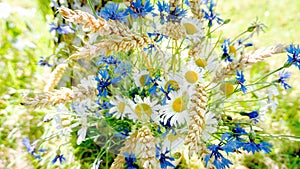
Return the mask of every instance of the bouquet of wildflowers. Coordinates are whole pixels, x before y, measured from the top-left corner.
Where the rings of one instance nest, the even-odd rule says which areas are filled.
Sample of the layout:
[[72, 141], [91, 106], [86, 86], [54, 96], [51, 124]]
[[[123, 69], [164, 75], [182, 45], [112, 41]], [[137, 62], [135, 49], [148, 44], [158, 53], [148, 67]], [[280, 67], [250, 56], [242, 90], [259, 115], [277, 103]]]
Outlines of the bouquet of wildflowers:
[[[214, 168], [221, 169], [230, 167], [233, 163], [229, 158], [235, 154], [245, 152], [253, 154], [260, 151], [271, 152], [272, 145], [265, 140], [265, 135], [260, 123], [263, 119], [265, 113], [276, 110], [278, 103], [276, 97], [279, 93], [277, 88], [282, 86], [285, 90], [292, 87], [286, 82], [290, 75], [287, 69], [293, 65], [300, 69], [300, 47], [292, 44], [288, 46], [280, 44], [264, 48], [253, 50], [251, 39], [255, 33], [261, 32], [265, 26], [257, 21], [235, 37], [223, 37], [219, 30], [223, 25], [228, 24], [229, 20], [224, 19], [215, 12], [216, 4], [211, 0], [166, 1], [134, 0], [126, 0], [122, 3], [108, 3], [101, 9], [92, 14], [79, 10], [71, 10], [61, 6], [58, 11], [61, 16], [74, 25], [50, 29], [54, 31], [59, 31], [65, 34], [76, 32], [85, 36], [78, 45], [75, 52], [57, 64], [47, 81], [43, 93], [25, 98], [22, 104], [34, 108], [43, 108], [46, 113], [44, 122], [54, 121], [52, 126], [45, 122], [47, 129], [43, 137], [31, 143], [29, 139], [22, 140], [28, 151], [37, 159], [51, 159], [52, 164], [71, 160], [68, 145], [75, 139], [75, 144], [81, 145], [91, 153], [88, 157], [95, 157], [89, 165], [93, 168], [163, 168]], [[270, 72], [251, 77], [246, 72], [250, 66], [276, 54], [288, 52], [288, 59], [283, 66]], [[56, 88], [63, 76], [69, 76], [77, 82], [67, 86]], [[54, 148], [56, 153], [45, 153]], [[77, 73], [70, 74], [70, 70], [76, 70]], [[50, 63], [41, 61], [45, 65]]]

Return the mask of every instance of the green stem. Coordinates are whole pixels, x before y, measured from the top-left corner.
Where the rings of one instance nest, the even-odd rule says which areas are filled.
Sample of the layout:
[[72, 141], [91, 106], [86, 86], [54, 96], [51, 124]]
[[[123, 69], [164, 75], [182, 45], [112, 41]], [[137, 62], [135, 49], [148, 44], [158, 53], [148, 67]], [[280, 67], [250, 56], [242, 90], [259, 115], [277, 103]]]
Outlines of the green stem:
[[259, 136], [263, 137], [267, 137], [280, 138], [284, 138], [297, 139], [294, 141], [300, 141], [300, 136], [295, 136], [287, 135], [273, 134], [259, 134]]
[[277, 72], [281, 70], [287, 66], [282, 66], [284, 67], [281, 67], [267, 74], [255, 82], [256, 83], [266, 78], [272, 74]]
[[98, 16], [92, 4], [91, 0], [87, 0], [88, 3], [93, 12], [94, 15], [97, 19]]

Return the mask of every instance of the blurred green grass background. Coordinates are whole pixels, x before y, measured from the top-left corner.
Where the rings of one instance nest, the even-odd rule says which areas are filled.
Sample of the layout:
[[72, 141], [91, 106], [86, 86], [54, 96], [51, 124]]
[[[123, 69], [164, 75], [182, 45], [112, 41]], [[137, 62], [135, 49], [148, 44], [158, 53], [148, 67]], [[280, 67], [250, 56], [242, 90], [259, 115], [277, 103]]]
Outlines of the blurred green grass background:
[[[50, 33], [48, 24], [52, 21], [45, 18], [45, 14], [51, 10], [47, 6], [49, 1], [37, 0], [28, 1], [4, 0], [14, 8], [8, 18], [0, 18], [0, 109], [0, 168], [34, 168], [34, 164], [31, 164], [25, 149], [22, 145], [21, 140], [24, 136], [30, 136], [31, 139], [41, 136], [42, 128], [36, 125], [42, 120], [43, 113], [25, 109], [19, 104], [23, 93], [39, 90], [43, 87], [40, 82], [44, 72], [49, 72], [51, 68], [38, 67], [37, 63], [41, 56], [51, 55], [53, 51], [52, 37]], [[257, 18], [268, 26], [265, 33], [253, 37], [254, 48], [280, 43], [289, 44], [289, 43], [300, 44], [300, 1], [296, 0], [225, 0], [223, 1], [219, 0], [217, 10], [221, 18], [225, 19], [230, 18], [231, 22], [222, 29], [224, 35], [228, 37], [233, 37], [246, 29]], [[290, 83], [293, 87], [293, 90], [283, 91], [279, 99], [279, 106], [276, 112], [268, 115], [269, 117], [265, 124], [268, 129], [268, 133], [279, 134], [287, 134], [300, 136], [300, 90], [298, 89], [300, 82], [300, 72], [293, 67]], [[281, 168], [296, 169], [300, 168], [300, 146], [299, 141], [287, 140], [274, 138], [272, 142], [274, 145], [274, 151], [269, 155], [262, 154], [248, 155], [244, 158], [236, 158], [237, 163], [236, 168]], [[283, 64], [286, 59], [286, 54], [281, 54], [268, 59], [264, 69], [273, 70]], [[251, 70], [257, 73], [261, 71], [261, 64], [258, 64]]]

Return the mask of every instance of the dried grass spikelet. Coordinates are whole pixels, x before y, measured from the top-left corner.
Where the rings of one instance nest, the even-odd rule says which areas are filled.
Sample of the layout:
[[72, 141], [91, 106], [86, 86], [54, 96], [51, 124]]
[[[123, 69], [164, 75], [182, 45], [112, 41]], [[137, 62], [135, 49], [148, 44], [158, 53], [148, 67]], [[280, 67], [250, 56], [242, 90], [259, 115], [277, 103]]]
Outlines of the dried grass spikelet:
[[64, 103], [72, 99], [72, 90], [68, 88], [61, 88], [63, 89], [53, 92], [47, 92], [43, 94], [34, 95], [36, 96], [34, 98], [26, 97], [24, 98], [24, 102], [20, 103], [23, 105], [28, 106], [33, 108], [44, 107], [48, 106], [49, 105], [56, 105], [60, 103]]
[[150, 42], [151, 44], [151, 40], [147, 35], [143, 35], [133, 34], [131, 35], [114, 39], [109, 39], [105, 40], [104, 44], [105, 44], [107, 51], [115, 51], [113, 52], [127, 51], [131, 49], [142, 49], [143, 47], [147, 47]]
[[144, 126], [138, 130], [137, 140], [137, 148], [139, 152], [137, 153], [137, 157], [138, 157], [140, 162], [141, 162], [142, 167], [146, 169], [156, 169], [157, 167], [157, 162], [155, 157], [156, 153], [155, 148], [155, 139], [151, 131], [147, 126]]
[[72, 22], [85, 25], [82, 27], [90, 29], [92, 32], [96, 33], [96, 32], [100, 34], [102, 36], [111, 34], [110, 26], [107, 23], [104, 19], [100, 17], [96, 18], [90, 14], [89, 13], [78, 10], [72, 10], [64, 7], [60, 7], [58, 10], [58, 11], [63, 17], [71, 22]]
[[201, 11], [199, 0], [189, 0], [189, 2], [192, 14], [194, 15], [194, 17], [201, 20], [203, 17], [204, 16], [202, 12]]
[[124, 146], [120, 148], [120, 152], [114, 160], [114, 161], [111, 166], [110, 169], [123, 169], [126, 161], [125, 162], [125, 157], [123, 153], [127, 152], [127, 153], [131, 154], [130, 153], [135, 149], [137, 136], [138, 135], [138, 131], [134, 131], [124, 143]]
[[50, 75], [50, 77], [48, 81], [46, 82], [46, 86], [44, 88], [44, 92], [49, 92], [54, 89], [54, 88], [58, 83], [62, 77], [68, 66], [68, 64], [64, 63], [63, 64], [59, 64]]
[[163, 26], [162, 27], [159, 31], [159, 32], [168, 36], [176, 40], [179, 39], [181, 39], [185, 37], [185, 32], [182, 26], [178, 24], [170, 22], [169, 22]]
[[196, 88], [197, 93], [193, 95], [191, 100], [192, 104], [191, 105], [190, 118], [190, 122], [187, 136], [184, 144], [187, 146], [188, 150], [189, 157], [191, 158], [195, 155], [197, 155], [199, 159], [200, 158], [205, 154], [207, 153], [206, 147], [202, 140], [201, 139], [203, 130], [205, 129], [205, 120], [204, 115], [206, 112], [206, 107], [208, 99], [208, 96], [204, 89], [205, 88], [198, 84], [197, 83]]
[[265, 48], [260, 48], [252, 53], [252, 52], [244, 54], [242, 57], [242, 59], [241, 63], [245, 65], [249, 65], [253, 64], [257, 62], [263, 61], [264, 58], [270, 57], [274, 54], [282, 53], [286, 51], [286, 48], [288, 48], [288, 45], [278, 44]]
[[86, 58], [90, 59], [94, 57], [99, 56], [101, 54], [105, 54], [106, 52], [105, 48], [103, 47], [105, 47], [101, 42], [102, 46], [100, 44], [96, 45], [91, 45], [87, 44], [83, 47], [75, 47], [77, 48], [77, 52], [76, 52], [69, 57], [68, 59], [79, 59]]
[[234, 74], [235, 74], [236, 70], [239, 69], [243, 69], [246, 67], [255, 63], [263, 61], [263, 59], [268, 58], [266, 57], [271, 57], [272, 55], [285, 52], [287, 45], [278, 44], [265, 48], [261, 48], [253, 52], [245, 53], [247, 54], [242, 55], [238, 61], [232, 62], [228, 64], [224, 67], [217, 71], [213, 80], [213, 82], [216, 82], [221, 80], [225, 78]]
[[129, 32], [129, 28], [125, 25], [121, 23], [118, 21], [111, 20], [107, 21], [100, 17], [96, 18], [90, 14], [82, 11], [78, 10], [73, 11], [73, 10], [63, 7], [62, 6], [59, 10], [59, 11], [65, 18], [71, 22], [77, 23], [79, 24], [83, 24], [83, 27], [89, 29], [94, 33], [98, 33], [101, 36], [113, 35], [117, 35], [122, 36], [125, 32]]
[[[95, 98], [98, 94], [96, 86], [97, 81], [95, 81], [88, 84], [80, 84], [76, 87], [73, 86], [72, 89], [66, 88], [62, 88], [53, 92], [45, 92], [47, 93], [37, 95], [33, 98], [25, 97], [24, 99], [25, 101], [21, 104], [27, 106], [34, 108], [40, 107], [44, 107], [50, 105], [56, 105], [60, 103], [65, 103], [69, 101], [73, 101], [84, 100], [88, 98]], [[89, 76], [88, 80], [92, 80]]]
[[90, 59], [94, 57], [98, 56], [101, 54], [109, 54], [112, 52], [128, 51], [132, 49], [141, 49], [149, 46], [147, 45], [151, 43], [151, 39], [146, 35], [130, 34], [125, 35], [127, 36], [121, 36], [115, 37], [113, 40], [112, 38], [108, 39], [104, 39], [103, 42], [94, 45], [90, 45], [88, 44], [84, 47], [77, 48], [78, 50], [77, 52], [71, 55], [68, 59], [75, 59], [86, 58]]

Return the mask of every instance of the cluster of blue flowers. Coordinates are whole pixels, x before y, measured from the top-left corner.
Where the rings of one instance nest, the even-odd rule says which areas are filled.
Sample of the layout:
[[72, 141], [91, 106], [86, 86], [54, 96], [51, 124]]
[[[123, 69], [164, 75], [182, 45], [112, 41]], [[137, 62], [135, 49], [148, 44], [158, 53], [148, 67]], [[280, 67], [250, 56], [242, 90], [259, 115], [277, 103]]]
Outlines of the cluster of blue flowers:
[[[102, 66], [98, 72], [98, 74], [95, 79], [98, 83], [97, 88], [99, 97], [107, 97], [109, 90], [109, 86], [118, 84], [122, 78], [127, 77], [130, 72], [130, 64], [128, 64], [119, 60], [112, 56], [105, 56], [101, 55], [99, 58], [99, 60], [97, 63], [98, 66]], [[112, 69], [113, 75], [116, 77], [111, 77], [110, 73], [111, 69], [110, 66], [113, 67], [113, 71]]]
[[[35, 157], [36, 159], [41, 160], [41, 155], [37, 153], [45, 153], [46, 151], [46, 149], [36, 149], [36, 145], [30, 143], [30, 139], [29, 138], [26, 138], [22, 139], [23, 146], [24, 145], [26, 148], [28, 153]], [[60, 154], [60, 152], [58, 149], [58, 154], [55, 156], [51, 162], [53, 164], [55, 164], [58, 159], [60, 163], [62, 163], [66, 160], [63, 154]]]
[[[232, 129], [232, 132], [227, 132], [222, 135], [220, 143], [216, 145], [214, 144], [208, 146], [208, 149], [211, 150], [211, 153], [205, 157], [206, 165], [207, 165], [209, 160], [213, 160], [213, 162], [212, 162], [217, 169], [224, 169], [232, 165], [232, 163], [229, 159], [225, 158], [223, 154], [220, 152], [224, 152], [228, 155], [230, 153], [239, 152], [239, 149], [242, 149], [248, 152], [252, 152], [253, 154], [260, 151], [265, 151], [263, 152], [269, 153], [271, 152], [270, 148], [272, 148], [272, 145], [266, 142], [264, 142], [256, 143], [254, 133], [248, 133], [242, 128], [241, 128], [239, 124], [235, 124], [237, 125]], [[241, 136], [248, 136], [248, 141], [244, 138]]]
[[50, 32], [55, 31], [59, 34], [71, 34], [75, 33], [75, 30], [69, 25], [64, 24], [56, 25], [55, 23], [51, 23], [50, 26]]

